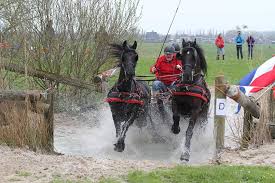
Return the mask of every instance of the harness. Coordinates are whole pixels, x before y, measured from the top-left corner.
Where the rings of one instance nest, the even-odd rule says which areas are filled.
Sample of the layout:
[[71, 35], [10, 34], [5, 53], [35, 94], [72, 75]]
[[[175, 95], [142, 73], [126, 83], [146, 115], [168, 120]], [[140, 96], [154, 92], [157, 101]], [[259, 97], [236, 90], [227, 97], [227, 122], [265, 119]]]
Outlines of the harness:
[[133, 80], [136, 87], [135, 91], [125, 92], [120, 92], [118, 89], [117, 85], [114, 86], [113, 89], [111, 89], [107, 96], [107, 97], [105, 100], [105, 102], [112, 103], [120, 103], [133, 104], [137, 104], [143, 106], [144, 104], [144, 97], [143, 93], [141, 89], [140, 90], [137, 84], [136, 86], [136, 82], [137, 81]]
[[172, 91], [172, 95], [175, 96], [191, 96], [196, 97], [202, 99], [204, 102], [208, 103], [210, 97], [207, 91], [202, 87], [198, 85], [183, 84], [179, 83], [175, 85], [177, 86], [176, 87], [175, 90]]
[[113, 91], [109, 93], [107, 98], [105, 100], [106, 102], [111, 103], [122, 103], [133, 104], [144, 105], [144, 101], [140, 99], [142, 98], [141, 97], [139, 93], [125, 92], [119, 92]]
[[[198, 72], [196, 71], [197, 65], [199, 62], [199, 56], [196, 49], [193, 47], [192, 47], [190, 43], [187, 43], [187, 46], [182, 51], [182, 52], [186, 51], [186, 55], [190, 55], [190, 51], [193, 51], [195, 62], [194, 66], [193, 66], [190, 64], [185, 64], [183, 65], [183, 69], [186, 67], [190, 67], [191, 69], [191, 80], [192, 84], [189, 84], [181, 82], [177, 83], [175, 88], [172, 92], [172, 95], [175, 96], [190, 96], [198, 98], [202, 100], [206, 103], [208, 103], [210, 99], [210, 93], [203, 78], [204, 76], [203, 72], [202, 71]], [[184, 77], [184, 73], [183, 72], [182, 77]]]

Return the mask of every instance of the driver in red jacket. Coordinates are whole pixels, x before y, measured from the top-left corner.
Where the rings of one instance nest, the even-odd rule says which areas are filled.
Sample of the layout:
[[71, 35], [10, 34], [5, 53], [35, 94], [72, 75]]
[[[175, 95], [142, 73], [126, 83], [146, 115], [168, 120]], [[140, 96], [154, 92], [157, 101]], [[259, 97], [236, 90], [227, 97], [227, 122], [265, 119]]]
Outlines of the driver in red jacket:
[[[173, 46], [167, 46], [164, 50], [164, 55], [160, 56], [157, 60], [155, 64], [150, 68], [150, 72], [155, 74], [157, 79], [153, 82], [152, 87], [153, 93], [153, 97], [157, 97], [157, 94], [161, 92], [164, 92], [168, 90], [168, 88], [173, 89], [175, 85], [175, 81], [179, 78], [179, 74], [183, 73], [182, 72], [182, 62], [176, 58], [175, 49]], [[159, 107], [163, 106], [163, 102], [159, 99], [157, 98], [157, 102], [159, 106]]]

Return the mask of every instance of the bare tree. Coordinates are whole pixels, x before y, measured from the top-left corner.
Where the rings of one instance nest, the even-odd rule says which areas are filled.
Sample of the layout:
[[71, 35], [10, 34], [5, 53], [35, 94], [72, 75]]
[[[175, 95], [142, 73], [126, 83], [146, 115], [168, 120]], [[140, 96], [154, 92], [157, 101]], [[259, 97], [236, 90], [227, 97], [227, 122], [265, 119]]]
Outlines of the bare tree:
[[[88, 81], [92, 81], [92, 79], [99, 71], [102, 65], [109, 63], [109, 53], [108, 44], [114, 42], [118, 42], [124, 39], [133, 39], [137, 32], [137, 24], [141, 14], [138, 12], [139, 0], [77, 0], [73, 1], [63, 0], [7, 0], [5, 1], [0, 1], [1, 7], [6, 7], [0, 9], [1, 19], [4, 23], [4, 28], [3, 33], [5, 38], [11, 45], [11, 49], [8, 50], [9, 57], [4, 58], [10, 62], [27, 66], [36, 69], [59, 75], [63, 75]], [[39, 79], [34, 79], [34, 81], [42, 87], [47, 87], [47, 83], [43, 80]]]

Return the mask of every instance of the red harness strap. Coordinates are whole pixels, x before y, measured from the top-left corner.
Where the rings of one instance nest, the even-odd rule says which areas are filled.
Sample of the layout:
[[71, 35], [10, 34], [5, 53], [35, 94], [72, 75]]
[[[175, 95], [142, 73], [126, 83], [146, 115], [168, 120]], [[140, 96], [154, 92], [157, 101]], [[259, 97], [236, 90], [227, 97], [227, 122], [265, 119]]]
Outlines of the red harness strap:
[[208, 99], [204, 96], [200, 94], [189, 92], [173, 92], [173, 95], [178, 96], [193, 96], [201, 99], [207, 103], [208, 101]]
[[109, 103], [117, 102], [121, 103], [125, 103], [134, 104], [144, 105], [144, 101], [133, 99], [126, 100], [119, 98], [106, 98], [105, 101]]
[[144, 105], [144, 101], [142, 100], [140, 100], [140, 95], [137, 93], [121, 92], [112, 92], [111, 95], [113, 97], [109, 97], [105, 99], [105, 102], [112, 103], [116, 102], [118, 103], [122, 103], [135, 104]]
[[[207, 103], [209, 100], [209, 98], [207, 97], [205, 89], [201, 87], [196, 85], [182, 84], [177, 84], [176, 87], [183, 87], [181, 88], [185, 91], [174, 91], [171, 93], [175, 96], [191, 96], [196, 97], [201, 99]], [[199, 90], [199, 93], [194, 92], [194, 88], [195, 89]]]

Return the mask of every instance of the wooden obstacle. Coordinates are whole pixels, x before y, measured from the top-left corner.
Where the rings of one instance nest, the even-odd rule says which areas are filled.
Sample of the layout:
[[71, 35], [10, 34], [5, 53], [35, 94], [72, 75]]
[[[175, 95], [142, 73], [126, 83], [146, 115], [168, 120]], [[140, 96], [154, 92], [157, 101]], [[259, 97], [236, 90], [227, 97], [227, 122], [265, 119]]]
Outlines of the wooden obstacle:
[[[227, 95], [229, 97], [238, 103], [244, 108], [244, 112], [243, 131], [241, 142], [241, 146], [244, 148], [248, 147], [249, 142], [253, 136], [253, 130], [255, 130], [255, 122], [254, 118], [259, 119], [261, 116], [261, 108], [258, 102], [257, 102], [252, 98], [247, 96], [240, 91], [239, 87], [230, 85], [225, 81], [224, 76], [217, 76], [215, 82], [215, 113], [217, 109], [217, 100], [225, 99]], [[214, 127], [215, 125], [214, 131], [216, 142], [216, 153], [217, 155], [224, 146], [225, 114], [224, 116], [215, 114], [214, 121]], [[265, 116], [269, 119], [268, 123], [270, 130], [271, 136], [275, 139], [275, 102], [274, 98], [273, 93], [270, 93], [269, 103], [267, 105], [269, 110], [269, 114]], [[266, 131], [263, 132], [266, 133]], [[266, 135], [269, 136], [269, 134]]]
[[0, 143], [5, 143], [11, 145], [22, 147], [28, 147], [33, 150], [38, 150], [36, 149], [44, 150], [48, 152], [53, 150], [53, 93], [44, 93], [37, 91], [14, 91], [0, 90]]

